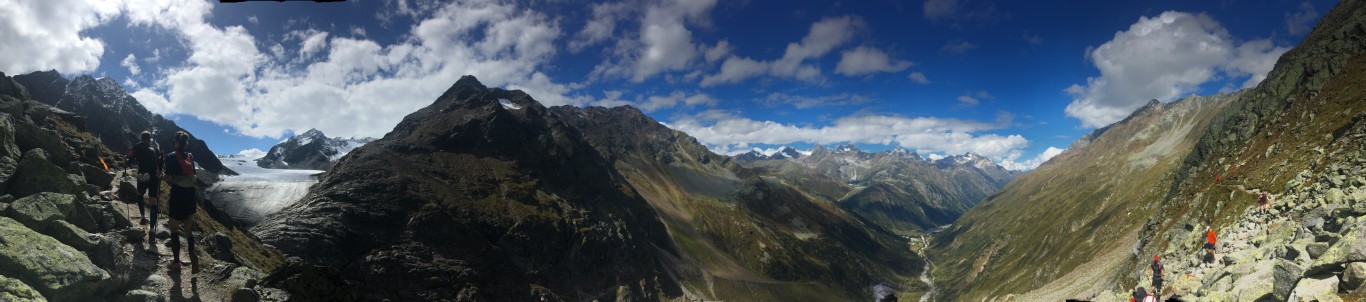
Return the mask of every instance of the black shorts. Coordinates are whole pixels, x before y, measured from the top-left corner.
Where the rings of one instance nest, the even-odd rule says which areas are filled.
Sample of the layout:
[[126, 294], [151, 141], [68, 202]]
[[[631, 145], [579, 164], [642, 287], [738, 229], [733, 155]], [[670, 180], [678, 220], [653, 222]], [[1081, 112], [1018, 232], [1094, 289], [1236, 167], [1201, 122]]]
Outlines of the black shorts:
[[1208, 243], [1208, 242], [1204, 244], [1204, 248], [1207, 249], [1212, 250], [1215, 248], [1214, 244]]
[[159, 197], [160, 192], [159, 187], [161, 182], [160, 178], [155, 175], [152, 175], [147, 182], [137, 182], [137, 191], [140, 198], [144, 195], [151, 197]]
[[195, 188], [182, 188], [172, 185], [168, 203], [168, 214], [171, 219], [182, 221], [189, 219], [197, 210], [196, 193]]

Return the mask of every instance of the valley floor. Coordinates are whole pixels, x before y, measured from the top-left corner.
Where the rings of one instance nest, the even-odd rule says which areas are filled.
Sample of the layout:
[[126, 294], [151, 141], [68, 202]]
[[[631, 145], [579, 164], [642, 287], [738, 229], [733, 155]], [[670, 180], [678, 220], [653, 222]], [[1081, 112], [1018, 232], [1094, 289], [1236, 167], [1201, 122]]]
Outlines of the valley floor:
[[248, 226], [255, 225], [267, 216], [280, 210], [296, 202], [307, 194], [310, 186], [317, 182], [316, 174], [323, 172], [318, 170], [301, 170], [267, 169], [258, 167], [254, 161], [240, 158], [223, 158], [224, 165], [241, 174], [236, 176], [225, 176], [206, 191], [207, 199], [212, 201], [214, 206], [230, 215], [236, 222]]

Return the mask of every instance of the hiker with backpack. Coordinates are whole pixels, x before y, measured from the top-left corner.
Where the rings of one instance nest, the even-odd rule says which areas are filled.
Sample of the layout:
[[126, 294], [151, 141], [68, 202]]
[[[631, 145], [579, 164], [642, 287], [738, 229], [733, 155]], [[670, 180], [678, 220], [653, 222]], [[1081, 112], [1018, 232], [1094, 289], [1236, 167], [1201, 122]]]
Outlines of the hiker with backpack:
[[180, 234], [184, 234], [188, 243], [188, 251], [193, 273], [198, 273], [200, 269], [197, 253], [195, 251], [195, 241], [193, 232], [194, 224], [191, 218], [197, 209], [197, 195], [195, 185], [197, 180], [195, 172], [195, 166], [192, 154], [186, 150], [189, 140], [189, 135], [182, 130], [175, 135], [175, 150], [164, 155], [166, 181], [171, 186], [168, 202], [169, 227], [171, 232], [170, 244], [173, 258], [168, 270], [179, 270], [182, 264], [180, 258]]
[[1132, 292], [1132, 296], [1130, 302], [1155, 302], [1158, 300], [1150, 293], [1146, 292], [1145, 287], [1139, 286]]
[[1208, 225], [1206, 228], [1207, 241], [1204, 245], [1204, 249], [1206, 252], [1205, 263], [1213, 263], [1215, 258], [1214, 257], [1214, 252], [1216, 240], [1216, 234], [1214, 230]]
[[148, 243], [154, 245], [154, 237], [157, 220], [161, 178], [163, 174], [160, 149], [152, 140], [151, 132], [143, 131], [140, 135], [140, 141], [131, 148], [128, 155], [128, 165], [137, 167], [137, 195], [135, 199], [138, 207], [141, 225], [148, 225], [147, 212], [151, 213], [151, 225], [148, 229]]
[[1269, 200], [1268, 196], [1266, 192], [1261, 192], [1258, 199], [1259, 199], [1259, 205], [1258, 207], [1259, 211], [1266, 212], [1267, 209], [1269, 204]]
[[1157, 294], [1160, 298], [1163, 282], [1163, 275], [1164, 271], [1163, 266], [1160, 261], [1159, 256], [1155, 255], [1153, 259], [1153, 263], [1151, 265], [1152, 275], [1153, 273], [1152, 280], [1153, 294]]

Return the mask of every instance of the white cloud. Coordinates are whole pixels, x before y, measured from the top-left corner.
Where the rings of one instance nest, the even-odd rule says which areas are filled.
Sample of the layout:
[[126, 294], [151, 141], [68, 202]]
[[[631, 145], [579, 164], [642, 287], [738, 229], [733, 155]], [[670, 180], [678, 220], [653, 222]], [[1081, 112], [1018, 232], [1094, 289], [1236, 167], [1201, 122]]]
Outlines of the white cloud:
[[620, 3], [604, 3], [594, 4], [592, 9], [593, 13], [593, 17], [574, 37], [568, 44], [569, 51], [577, 53], [581, 51], [585, 48], [599, 43], [604, 41], [611, 37], [616, 31], [616, 26], [618, 22], [627, 17], [633, 6], [621, 1]]
[[1084, 127], [1101, 127], [1122, 119], [1152, 98], [1166, 102], [1196, 91], [1199, 85], [1217, 79], [1219, 70], [1230, 76], [1249, 76], [1243, 86], [1252, 86], [1264, 78], [1274, 60], [1288, 48], [1272, 47], [1268, 40], [1256, 40], [1237, 46], [1223, 27], [1207, 15], [1168, 11], [1152, 18], [1142, 17], [1126, 31], [1116, 33], [1113, 39], [1088, 51], [1087, 57], [1100, 71], [1100, 76], [1088, 78], [1085, 84], [1073, 85], [1064, 90], [1075, 98], [1065, 109], [1066, 115], [1079, 119]]
[[805, 80], [814, 80], [820, 77], [820, 68], [805, 63], [805, 61], [823, 56], [835, 48], [850, 41], [855, 31], [865, 26], [861, 18], [850, 16], [843, 16], [823, 19], [812, 25], [808, 34], [798, 43], [789, 43], [786, 48], [783, 57], [775, 61], [759, 61], [746, 57], [731, 56], [724, 61], [718, 74], [704, 76], [700, 84], [704, 87], [727, 83], [737, 83], [749, 78], [764, 75]]
[[1306, 1], [1299, 5], [1300, 11], [1294, 12], [1295, 13], [1287, 12], [1285, 14], [1285, 21], [1288, 32], [1292, 35], [1299, 35], [1307, 33], [1312, 29], [1315, 20], [1318, 16], [1318, 13], [1314, 6], [1310, 2]]
[[128, 69], [131, 75], [136, 75], [140, 73], [140, 69], [136, 62], [136, 58], [135, 55], [130, 53], [126, 58], [121, 61], [121, 66], [122, 66]]
[[146, 88], [142, 88], [130, 94], [132, 96], [136, 99], [147, 109], [152, 113], [166, 115], [172, 113], [172, 107], [169, 101], [161, 94]]
[[653, 96], [647, 97], [643, 103], [637, 104], [641, 111], [650, 112], [661, 109], [670, 108], [680, 105], [689, 106], [688, 107], [706, 104], [710, 105], [714, 105], [717, 101], [705, 93], [695, 93], [691, 95], [686, 94], [680, 91], [675, 91], [670, 94], [663, 96]]
[[720, 110], [710, 110], [693, 115], [680, 117], [667, 124], [671, 128], [686, 132], [714, 150], [730, 150], [745, 148], [752, 144], [782, 145], [801, 142], [826, 144], [849, 143], [896, 145], [922, 153], [940, 152], [954, 154], [972, 152], [1001, 161], [1029, 144], [1028, 140], [1019, 135], [980, 134], [980, 132], [1002, 128], [1008, 121], [990, 123], [953, 119], [925, 117], [915, 118], [886, 115], [859, 115], [843, 117], [826, 126], [803, 126], [767, 121], [757, 121]]
[[969, 91], [964, 94], [957, 97], [956, 99], [960, 104], [960, 106], [969, 107], [973, 107], [979, 105], [981, 100], [988, 99], [994, 99], [991, 95], [985, 91], [981, 91], [973, 92]]
[[704, 56], [705, 60], [709, 63], [715, 62], [725, 56], [730, 54], [732, 50], [727, 40], [721, 40], [715, 45], [707, 49]]
[[892, 59], [883, 51], [876, 48], [861, 46], [854, 49], [842, 52], [842, 56], [836, 67], [836, 73], [852, 76], [875, 73], [890, 72], [898, 72], [910, 67], [913, 63], [909, 61]]
[[144, 58], [144, 61], [148, 63], [154, 63], [158, 62], [161, 58], [161, 56], [160, 49], [153, 49], [153, 55], [150, 57]]
[[251, 149], [242, 150], [237, 153], [235, 157], [239, 157], [251, 160], [262, 158], [267, 154], [266, 152], [261, 150], [257, 148], [249, 148]]
[[259, 20], [257, 16], [255, 15], [252, 15], [248, 16], [247, 20], [254, 25], [259, 25]]
[[[645, 8], [638, 32], [631, 36], [618, 40], [612, 57], [596, 67], [590, 74], [590, 78], [614, 77], [626, 77], [637, 83], [661, 73], [688, 69], [700, 55], [699, 45], [695, 44], [693, 40], [692, 31], [687, 28], [686, 24], [709, 24], [707, 16], [716, 4], [716, 0], [706, 0], [694, 1], [676, 0], [652, 2]], [[590, 22], [595, 27], [584, 32], [577, 46], [585, 47], [596, 42], [598, 36], [610, 29]]]
[[323, 50], [327, 43], [327, 37], [330, 33], [315, 30], [311, 30], [311, 32], [302, 34], [306, 36], [303, 40], [300, 47], [299, 54], [301, 58], [308, 58], [313, 54]]
[[1022, 153], [1021, 152], [1017, 152], [1010, 155], [1005, 159], [997, 163], [1008, 170], [1023, 171], [1031, 170], [1046, 162], [1050, 159], [1067, 150], [1053, 147], [1049, 147], [1034, 158], [1020, 162], [1016, 162]]
[[836, 95], [824, 96], [814, 96], [792, 95], [784, 93], [776, 92], [768, 95], [760, 101], [770, 104], [788, 104], [798, 109], [803, 109], [826, 106], [841, 106], [858, 104], [862, 104], [871, 101], [869, 97], [857, 94], [845, 93]]
[[978, 47], [974, 44], [969, 42], [959, 40], [957, 41], [953, 41], [948, 43], [941, 48], [941, 52], [953, 54], [961, 54], [975, 49]]
[[913, 72], [908, 75], [908, 79], [918, 84], [927, 84], [931, 83], [923, 73], [919, 72]]
[[0, 51], [0, 70], [10, 74], [20, 74], [35, 71], [55, 69], [68, 73], [82, 73], [94, 71], [100, 65], [105, 45], [100, 39], [81, 35], [85, 30], [108, 22], [119, 14], [119, 3], [98, 1], [92, 3], [82, 0], [16, 0], [0, 5]]

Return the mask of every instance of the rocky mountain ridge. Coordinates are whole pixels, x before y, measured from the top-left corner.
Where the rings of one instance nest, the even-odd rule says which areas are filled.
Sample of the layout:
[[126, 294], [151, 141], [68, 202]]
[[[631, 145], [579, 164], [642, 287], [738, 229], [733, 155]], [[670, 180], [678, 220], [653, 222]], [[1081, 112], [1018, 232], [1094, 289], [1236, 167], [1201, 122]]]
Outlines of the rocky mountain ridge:
[[[407, 116], [391, 133], [344, 156], [306, 197], [255, 228], [264, 240], [335, 278], [323, 288], [343, 289], [338, 299], [419, 299], [487, 300], [511, 297], [551, 300], [647, 300], [736, 298], [767, 299], [851, 299], [881, 280], [900, 284], [918, 269], [914, 256], [890, 234], [860, 221], [855, 215], [810, 198], [799, 189], [765, 179], [704, 147], [694, 139], [655, 122], [632, 108], [545, 108], [525, 93], [485, 87], [467, 75], [429, 106]], [[287, 290], [317, 291], [317, 282], [296, 281]], [[306, 270], [285, 280], [310, 280]]]
[[[91, 132], [105, 145], [119, 152], [127, 152], [138, 140], [139, 133], [146, 130], [153, 131], [153, 140], [165, 150], [169, 150], [173, 144], [173, 137], [176, 132], [185, 130], [172, 121], [149, 111], [111, 78], [96, 79], [88, 75], [81, 75], [69, 80], [56, 71], [52, 70], [14, 76], [12, 80], [25, 87], [32, 99], [81, 116], [84, 122], [77, 127]], [[228, 169], [214, 156], [199, 156], [194, 159], [200, 166], [213, 173], [230, 175], [235, 173]], [[215, 154], [202, 139], [194, 138], [191, 132], [192, 137], [188, 148], [192, 153], [208, 155]]]
[[374, 141], [374, 138], [329, 138], [317, 129], [311, 129], [300, 134], [294, 136], [272, 147], [265, 156], [257, 160], [257, 165], [263, 168], [283, 169], [329, 170], [336, 161], [353, 150], [367, 143]]

